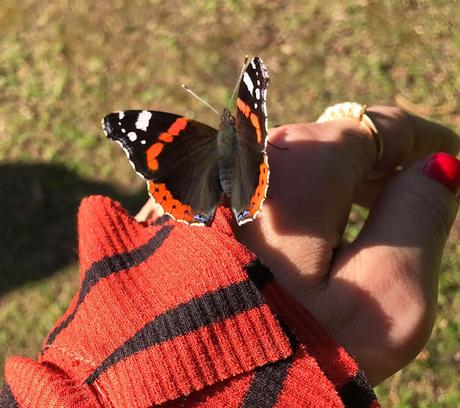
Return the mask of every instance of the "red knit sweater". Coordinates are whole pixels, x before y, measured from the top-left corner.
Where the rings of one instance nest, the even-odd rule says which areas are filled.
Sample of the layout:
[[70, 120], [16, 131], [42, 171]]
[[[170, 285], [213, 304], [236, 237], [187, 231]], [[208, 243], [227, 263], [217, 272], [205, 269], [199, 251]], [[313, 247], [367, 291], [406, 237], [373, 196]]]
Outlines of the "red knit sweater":
[[79, 252], [81, 271], [80, 289], [66, 312], [47, 337], [38, 361], [13, 356], [6, 361], [4, 386], [0, 394], [0, 407], [149, 407], [159, 405], [169, 407], [379, 407], [374, 393], [354, 360], [330, 338], [306, 310], [287, 296], [273, 278], [269, 270], [247, 249], [236, 241], [230, 226], [231, 213], [221, 208], [211, 228], [192, 227], [163, 218], [149, 225], [139, 224], [118, 204], [105, 197], [95, 196], [83, 200], [78, 216]]

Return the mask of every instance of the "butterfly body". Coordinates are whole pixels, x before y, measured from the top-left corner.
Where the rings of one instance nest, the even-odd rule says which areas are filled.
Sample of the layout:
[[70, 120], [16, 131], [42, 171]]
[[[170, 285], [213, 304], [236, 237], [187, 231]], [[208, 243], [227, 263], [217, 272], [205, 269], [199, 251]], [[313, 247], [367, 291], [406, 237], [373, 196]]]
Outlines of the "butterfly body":
[[177, 220], [196, 225], [205, 225], [211, 223], [216, 208], [221, 201], [224, 194], [228, 197], [236, 219], [239, 225], [254, 219], [260, 211], [267, 192], [269, 172], [267, 156], [265, 151], [267, 131], [266, 122], [266, 92], [268, 85], [268, 75], [263, 62], [255, 56], [246, 67], [238, 90], [235, 117], [226, 107], [223, 111], [218, 129], [179, 115], [159, 111], [136, 110], [113, 113], [106, 116], [103, 121], [103, 128], [107, 136], [117, 142], [122, 146], [134, 168], [147, 182], [149, 194], [162, 206], [165, 212]]
[[234, 169], [235, 162], [234, 157], [236, 153], [237, 145], [237, 135], [235, 127], [235, 120], [228, 109], [224, 109], [217, 135], [217, 141], [219, 176], [220, 184], [224, 193], [230, 197], [232, 189]]

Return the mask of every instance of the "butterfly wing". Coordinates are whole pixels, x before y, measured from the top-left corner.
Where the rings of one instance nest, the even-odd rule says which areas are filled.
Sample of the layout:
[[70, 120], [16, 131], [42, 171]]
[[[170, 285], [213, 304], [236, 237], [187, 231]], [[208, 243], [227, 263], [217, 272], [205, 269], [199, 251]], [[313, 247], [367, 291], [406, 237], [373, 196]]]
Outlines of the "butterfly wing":
[[135, 170], [146, 179], [149, 193], [154, 200], [163, 207], [165, 212], [177, 220], [192, 224], [207, 224], [212, 220], [215, 210], [221, 199], [222, 193], [218, 174], [216, 130], [206, 125], [181, 116], [164, 112], [131, 110], [108, 114], [103, 120], [103, 129], [107, 136], [122, 146]]
[[238, 142], [237, 146], [233, 185], [230, 199], [232, 208], [239, 225], [254, 219], [261, 210], [267, 191], [269, 179], [269, 169], [266, 151], [267, 129], [267, 120], [266, 97], [269, 81], [268, 72], [260, 58], [254, 57], [247, 66], [243, 73], [237, 96], [237, 106], [235, 120]]

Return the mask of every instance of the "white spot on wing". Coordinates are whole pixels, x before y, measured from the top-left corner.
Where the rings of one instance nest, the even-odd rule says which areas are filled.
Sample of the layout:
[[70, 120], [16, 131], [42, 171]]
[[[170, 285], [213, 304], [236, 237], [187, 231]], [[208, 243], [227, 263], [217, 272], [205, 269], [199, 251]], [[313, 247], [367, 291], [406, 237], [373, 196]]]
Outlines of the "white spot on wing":
[[135, 124], [135, 127], [140, 130], [146, 131], [149, 124], [150, 118], [152, 117], [152, 113], [144, 110], [139, 113], [137, 120]]
[[122, 111], [120, 111], [118, 115], [120, 120], [124, 118], [125, 113]]
[[139, 142], [144, 145], [146, 144], [146, 139], [145, 141], [144, 139]]
[[254, 67], [252, 68], [256, 70], [255, 59], [253, 58], [251, 62], [251, 66]]
[[126, 133], [126, 131], [123, 127], [121, 130], [122, 133]]
[[247, 88], [250, 94], [253, 95], [254, 84], [252, 83], [251, 78], [250, 78], [248, 73], [246, 71], [243, 76], [243, 81]]
[[108, 136], [108, 134], [106, 130], [104, 119], [102, 119], [101, 122], [102, 128], [105, 135]]
[[132, 141], [134, 142], [137, 138], [137, 134], [134, 132], [129, 132], [127, 135], [131, 142]]
[[260, 89], [258, 88], [256, 88], [255, 93], [256, 99], [260, 100]]
[[254, 104], [254, 108], [257, 109], [258, 107], [258, 105], [256, 101]]

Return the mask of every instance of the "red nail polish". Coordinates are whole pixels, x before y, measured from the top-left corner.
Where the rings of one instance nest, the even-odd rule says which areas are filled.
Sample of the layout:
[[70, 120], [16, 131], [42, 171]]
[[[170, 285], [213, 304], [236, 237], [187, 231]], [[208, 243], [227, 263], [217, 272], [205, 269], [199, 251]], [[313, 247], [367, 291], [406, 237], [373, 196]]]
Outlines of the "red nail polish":
[[423, 172], [430, 177], [446, 186], [451, 191], [452, 191], [455, 195], [460, 188], [460, 161], [455, 157], [449, 154], [440, 152], [433, 155], [423, 167]]

